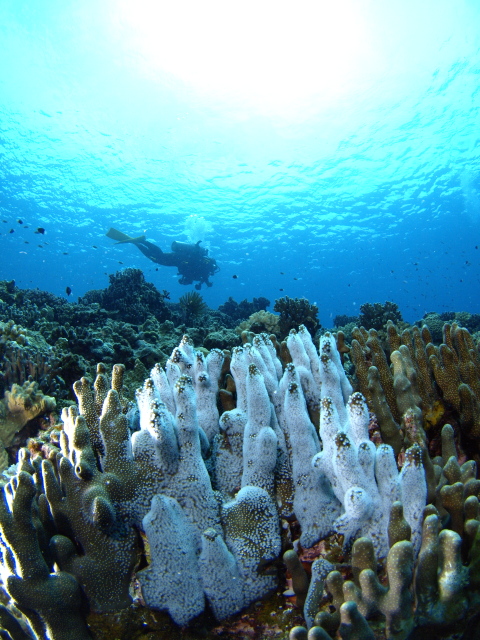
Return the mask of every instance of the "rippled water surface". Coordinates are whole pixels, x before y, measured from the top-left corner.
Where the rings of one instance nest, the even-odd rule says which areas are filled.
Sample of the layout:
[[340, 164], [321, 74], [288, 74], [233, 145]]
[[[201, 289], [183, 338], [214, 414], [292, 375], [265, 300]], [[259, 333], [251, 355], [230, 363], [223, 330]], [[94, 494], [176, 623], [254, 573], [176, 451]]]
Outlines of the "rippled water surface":
[[0, 5], [2, 60], [0, 67], [0, 185], [1, 243], [0, 278], [64, 295], [67, 284], [76, 296], [108, 284], [108, 274], [129, 266], [139, 267], [158, 288], [171, 291], [173, 301], [188, 289], [178, 284], [173, 268], [157, 267], [130, 245], [116, 246], [104, 234], [112, 225], [134, 236], [145, 232], [148, 239], [167, 250], [173, 240], [203, 240], [221, 267], [212, 288], [202, 291], [208, 304], [216, 306], [232, 296], [237, 300], [264, 295], [272, 301], [282, 296], [305, 297], [318, 303], [322, 323], [328, 325], [336, 314], [356, 315], [362, 302], [397, 301], [406, 320], [418, 319], [427, 311], [463, 310], [480, 313], [480, 5], [472, 1], [291, 2], [291, 8], [272, 2], [183, 2], [63, 0], [4, 0]]

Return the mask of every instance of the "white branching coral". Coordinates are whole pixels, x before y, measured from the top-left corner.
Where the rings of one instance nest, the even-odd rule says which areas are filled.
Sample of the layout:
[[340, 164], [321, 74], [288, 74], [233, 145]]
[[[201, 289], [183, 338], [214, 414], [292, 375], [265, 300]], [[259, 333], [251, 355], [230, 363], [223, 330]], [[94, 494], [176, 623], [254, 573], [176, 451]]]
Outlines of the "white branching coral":
[[[293, 362], [281, 373], [273, 346], [266, 335], [257, 336], [252, 343], [234, 351], [231, 368], [238, 394], [238, 408], [222, 414], [223, 439], [230, 438], [228, 430], [234, 422], [237, 432], [244, 430], [242, 485], [260, 486], [270, 492], [281, 483], [287, 469], [291, 479], [293, 511], [301, 527], [301, 544], [307, 548], [334, 532], [344, 534], [346, 544], [360, 536], [371, 536], [378, 557], [385, 557], [388, 552], [388, 525], [391, 505], [397, 500], [403, 501], [405, 517], [411, 527], [415, 553], [420, 549], [422, 511], [426, 501], [426, 484], [420, 449], [415, 446], [408, 451], [403, 469], [398, 471], [393, 449], [386, 444], [378, 448], [368, 439], [369, 414], [365, 400], [360, 393], [354, 393], [344, 371], [333, 336], [327, 332], [321, 339], [318, 354], [307, 330], [302, 326], [298, 331], [291, 331], [286, 342]], [[225, 477], [229, 467], [223, 463], [223, 455], [231, 456], [231, 449], [219, 445], [216, 463], [219, 487], [229, 487]], [[318, 435], [312, 421], [320, 420]]]

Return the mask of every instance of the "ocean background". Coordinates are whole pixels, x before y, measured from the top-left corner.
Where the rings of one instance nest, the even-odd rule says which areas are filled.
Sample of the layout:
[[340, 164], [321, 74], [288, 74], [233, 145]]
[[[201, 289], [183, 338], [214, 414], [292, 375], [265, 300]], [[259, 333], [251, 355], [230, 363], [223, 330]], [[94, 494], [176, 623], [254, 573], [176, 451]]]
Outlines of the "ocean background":
[[318, 304], [321, 324], [331, 327], [336, 314], [358, 315], [360, 304], [390, 300], [398, 304], [405, 320], [416, 321], [429, 311], [480, 311], [480, 2], [473, 0], [236, 1], [90, 0], [0, 0], [0, 279], [14, 279], [18, 287], [43, 289], [64, 297], [68, 285], [74, 301], [88, 290], [108, 287], [108, 275], [128, 267], [138, 267], [159, 290], [169, 290], [172, 301], [193, 288], [179, 285], [173, 268], [155, 267], [132, 245], [117, 246], [104, 235], [111, 225], [130, 235], [144, 234], [166, 251], [173, 240], [202, 240], [221, 268], [210, 289], [201, 288], [207, 305], [215, 308], [230, 296], [238, 301], [263, 295], [273, 302], [283, 296], [304, 297]]

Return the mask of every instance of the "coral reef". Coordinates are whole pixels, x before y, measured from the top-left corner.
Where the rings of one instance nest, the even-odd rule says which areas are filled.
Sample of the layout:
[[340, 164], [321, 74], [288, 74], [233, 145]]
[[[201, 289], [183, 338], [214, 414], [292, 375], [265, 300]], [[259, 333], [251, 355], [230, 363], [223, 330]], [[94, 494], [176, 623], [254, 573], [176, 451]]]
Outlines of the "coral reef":
[[[233, 330], [235, 321], [222, 313], [208, 308], [201, 322], [184, 317], [179, 304], [169, 302], [165, 292], [160, 293], [150, 284], [143, 286], [141, 277], [137, 312], [145, 319], [140, 323], [131, 324], [122, 318], [121, 309], [116, 307], [110, 289], [88, 292], [79, 303], [73, 303], [48, 293], [37, 290], [20, 290], [12, 283], [0, 282], [0, 355], [5, 360], [0, 375], [0, 395], [14, 384], [23, 384], [31, 376], [47, 394], [55, 396], [60, 403], [73, 399], [71, 388], [75, 380], [84, 375], [94, 376], [98, 360], [111, 365], [121, 361], [130, 373], [126, 377], [142, 382], [135, 372], [141, 365], [148, 369], [158, 362], [164, 364], [170, 353], [187, 329], [198, 344], [205, 343], [210, 348], [232, 348], [241, 341]], [[112, 277], [116, 284], [115, 291], [125, 285], [125, 291], [118, 291], [123, 306], [127, 306], [128, 292], [136, 299], [133, 287], [137, 281], [119, 273]], [[168, 310], [169, 320], [161, 321], [164, 307]], [[111, 309], [103, 308], [100, 303], [105, 299]], [[135, 386], [129, 392], [132, 398]]]
[[304, 298], [290, 298], [286, 296], [275, 300], [274, 311], [280, 313], [279, 327], [282, 338], [287, 336], [289, 331], [303, 324], [313, 336], [319, 327], [318, 314], [318, 308], [316, 304], [312, 304]]
[[231, 350], [232, 349], [239, 344], [239, 338], [237, 333], [235, 330], [226, 328], [219, 328], [208, 333], [203, 340], [203, 344], [206, 349], [210, 350], [214, 348]]
[[44, 395], [39, 388], [37, 383], [33, 381], [24, 382], [22, 386], [14, 384], [11, 389], [5, 392], [3, 400], [0, 401], [0, 471], [6, 469], [9, 463], [6, 449], [12, 444], [15, 434], [21, 430], [29, 421], [41, 414], [46, 414], [51, 412], [55, 409], [56, 403], [55, 399], [49, 396]]
[[[74, 638], [159, 640], [165, 638], [288, 638], [297, 638], [356, 637], [367, 638], [446, 637], [457, 628], [466, 640], [480, 605], [479, 482], [474, 458], [478, 457], [479, 369], [478, 350], [467, 330], [456, 324], [442, 325], [442, 345], [436, 346], [426, 327], [355, 329], [350, 350], [343, 333], [322, 335], [319, 353], [310, 338], [319, 324], [308, 300], [288, 310], [316, 322], [288, 332], [283, 344], [263, 333], [245, 332], [241, 348], [233, 319], [210, 309], [181, 341], [186, 325], [180, 306], [162, 299], [171, 319], [160, 321], [147, 293], [138, 323], [124, 322], [119, 309], [106, 309], [97, 299], [73, 304], [38, 291], [26, 296], [12, 283], [0, 284], [0, 349], [8, 358], [3, 370], [5, 389], [37, 375], [61, 392], [75, 378], [76, 404], [63, 408], [61, 423], [33, 438], [20, 454], [16, 468], [8, 469], [0, 509], [3, 596], [0, 611], [0, 636], [7, 638]], [[98, 360], [115, 365], [110, 381], [105, 365], [98, 365], [93, 389], [86, 377]], [[282, 598], [284, 570], [280, 558], [284, 552], [289, 587]], [[345, 374], [343, 358], [349, 371], [357, 373], [350, 381]], [[475, 317], [462, 317], [474, 327]], [[352, 392], [357, 380], [361, 392]]]
[[[322, 560], [313, 562], [310, 585], [297, 553], [289, 551], [284, 556], [297, 600], [304, 605], [305, 618], [312, 637], [324, 637], [326, 631], [333, 635], [338, 631], [341, 637], [375, 637], [366, 620], [374, 619], [379, 613], [385, 617], [386, 638], [417, 638], [426, 633], [431, 637], [447, 637], [452, 630], [465, 632], [464, 638], [469, 638], [470, 631], [465, 615], [479, 610], [480, 604], [477, 577], [480, 534], [479, 505], [478, 497], [480, 481], [475, 478], [476, 466], [470, 461], [460, 466], [455, 450], [452, 428], [447, 424], [442, 431], [442, 458], [435, 458], [437, 485], [435, 499], [437, 506], [430, 504], [426, 506], [419, 521], [423, 523], [416, 542], [411, 528], [406, 522], [401, 502], [391, 504], [389, 528], [389, 550], [385, 564], [377, 562], [373, 538], [361, 537], [354, 542], [351, 555], [351, 574], [336, 568]], [[307, 633], [304, 627], [292, 629], [290, 637], [295, 638]]]
[[[302, 530], [300, 541], [303, 547], [310, 547], [333, 531], [344, 534], [345, 544], [359, 535], [370, 535], [379, 555], [385, 556], [388, 549], [388, 516], [391, 504], [401, 498], [418, 550], [419, 530], [419, 517], [426, 501], [426, 485], [420, 450], [417, 444], [408, 450], [402, 470], [398, 474], [393, 449], [387, 445], [376, 447], [368, 438], [369, 417], [364, 398], [358, 393], [350, 395], [351, 387], [345, 376], [334, 340], [328, 332], [320, 339], [320, 359], [315, 356], [312, 343], [306, 340], [305, 328], [298, 334], [291, 332], [287, 341], [294, 365], [287, 366], [286, 375], [299, 375], [304, 378], [305, 400], [298, 395], [299, 383], [293, 377], [286, 393], [284, 410], [289, 430], [289, 439], [292, 451], [292, 470], [294, 489], [293, 508]], [[302, 403], [310, 404], [320, 397], [320, 422], [319, 435], [324, 447], [320, 452], [316, 434], [309, 430], [310, 419]], [[305, 342], [308, 346], [308, 359], [306, 355]], [[320, 386], [320, 393], [313, 391]]]
[[360, 306], [359, 324], [368, 330], [369, 329], [381, 330], [386, 325], [389, 320], [397, 324], [403, 320], [397, 304], [388, 301], [383, 304], [381, 303], [365, 303]]
[[[479, 541], [478, 520], [470, 521], [475, 527], [477, 532], [470, 549], [468, 562], [464, 564], [462, 560], [462, 539], [456, 532], [446, 529], [442, 530], [438, 514], [428, 514], [423, 521], [422, 545], [416, 561], [412, 543], [404, 538], [391, 546], [385, 566], [386, 586], [377, 577], [377, 562], [371, 541], [367, 538], [357, 538], [352, 550], [353, 579], [345, 580], [337, 569], [326, 573], [320, 577], [321, 585], [310, 583], [306, 602], [314, 609], [322, 603], [323, 587], [332, 599], [333, 604], [328, 611], [324, 609], [318, 612], [313, 619], [309, 618], [310, 638], [328, 638], [338, 630], [342, 638], [376, 638], [366, 620], [381, 614], [385, 620], [385, 637], [400, 640], [408, 638], [419, 638], [421, 633], [433, 638], [446, 637], [455, 629], [456, 634], [463, 631], [469, 636], [470, 631], [465, 624], [466, 613], [478, 609], [480, 602], [480, 593], [472, 588], [476, 578]], [[307, 630], [301, 627], [293, 629], [290, 638], [298, 638], [301, 628], [307, 638]]]
[[109, 276], [110, 283], [107, 289], [99, 291], [90, 291], [78, 301], [83, 304], [98, 303], [106, 310], [116, 312], [119, 318], [127, 322], [138, 323], [145, 321], [149, 314], [153, 314], [160, 322], [171, 318], [164, 299], [169, 297], [168, 291], [161, 293], [151, 284], [146, 282], [143, 273], [140, 269], [128, 268]]
[[438, 343], [442, 341], [443, 331], [443, 326], [446, 322], [450, 323], [455, 322], [468, 330], [472, 334], [480, 331], [480, 314], [472, 314], [465, 312], [452, 312], [439, 314], [435, 312], [430, 312], [425, 314], [421, 321], [417, 324], [420, 326], [426, 325], [428, 327], [434, 342]]
[[336, 315], [338, 316], [335, 316], [333, 321], [334, 323], [334, 327], [339, 328], [337, 327], [342, 327], [348, 324], [355, 323], [357, 326], [359, 323], [359, 318], [356, 316], [340, 315]]
[[[3, 560], [3, 574], [6, 578], [5, 586], [15, 603], [18, 610], [23, 613], [30, 623], [34, 636], [39, 640], [46, 638], [54, 640], [88, 640], [90, 636], [81, 612], [82, 596], [80, 585], [71, 574], [60, 571], [52, 572], [45, 559], [37, 533], [33, 518], [36, 490], [31, 473], [21, 470], [16, 477], [16, 482], [9, 485], [9, 495], [2, 493], [0, 504], [0, 527], [4, 547]], [[4, 630], [3, 637], [12, 639], [31, 636], [23, 631], [18, 622], [14, 627], [13, 616]]]
[[280, 330], [279, 323], [280, 317], [272, 313], [263, 310], [254, 313], [246, 320], [240, 323], [235, 329], [237, 334], [241, 334], [245, 331], [257, 334], [264, 332], [269, 334], [280, 335]]
[[259, 311], [265, 311], [268, 306], [270, 306], [270, 301], [266, 298], [263, 297], [253, 298], [252, 303], [245, 299], [238, 303], [230, 296], [227, 301], [218, 307], [218, 311], [229, 317], [238, 323], [238, 321], [246, 319], [251, 315]]
[[[290, 333], [286, 343], [293, 361], [283, 371], [274, 345], [265, 333], [254, 337], [252, 343], [233, 349], [230, 371], [235, 387], [236, 404], [219, 418], [216, 401], [224, 356], [214, 349], [206, 358], [184, 337], [163, 368], [156, 365], [137, 396], [139, 430], [132, 432], [128, 416], [134, 415], [123, 399], [123, 367], [114, 367], [110, 389], [104, 366], [99, 366], [93, 392], [86, 378], [74, 384], [78, 405], [63, 410], [59, 451], [54, 443], [41, 449], [46, 458], [39, 467], [38, 455], [31, 463], [24, 453], [16, 473], [27, 475], [37, 469], [37, 497], [30, 510], [42, 509], [44, 523], [35, 530], [39, 547], [50, 538], [48, 561], [54, 560], [57, 571], [76, 580], [93, 613], [123, 610], [131, 601], [130, 590], [135, 568], [144, 552], [136, 531], [141, 531], [148, 543], [148, 566], [135, 571], [144, 603], [152, 609], [166, 610], [177, 624], [186, 625], [203, 612], [206, 598], [216, 618], [228, 617], [276, 588], [276, 575], [266, 570], [281, 552], [279, 514], [299, 520], [302, 546], [309, 547], [332, 533], [343, 534], [345, 548], [360, 535], [369, 534], [380, 558], [388, 551], [388, 514], [391, 504], [401, 497], [412, 535], [412, 554], [420, 547], [420, 515], [426, 500], [426, 484], [417, 444], [408, 451], [404, 466], [399, 474], [390, 446], [375, 447], [368, 439], [369, 416], [362, 395], [351, 393], [333, 337], [328, 333], [322, 336], [319, 355], [305, 326]], [[7, 590], [15, 603], [22, 605], [9, 585], [15, 583], [28, 590], [28, 580], [13, 562], [8, 568]], [[14, 555], [23, 552], [9, 533], [7, 508], [1, 530]], [[49, 618], [40, 606], [26, 617], [48, 628]], [[20, 480], [17, 475], [9, 482], [7, 492], [13, 494]], [[176, 572], [177, 558], [182, 557], [187, 571]], [[323, 449], [310, 417], [319, 424]], [[71, 617], [78, 621], [78, 606]]]
[[[86, 378], [73, 385], [79, 404], [63, 410], [59, 452], [53, 443], [41, 449], [46, 457], [40, 465], [38, 456], [32, 463], [24, 452], [16, 475], [7, 486], [7, 493], [14, 495], [17, 486], [31, 485], [36, 472], [38, 501], [30, 493], [19, 508], [6, 506], [0, 522], [4, 544], [11, 546], [15, 559], [23, 556], [22, 538], [17, 539], [10, 531], [10, 521], [21, 508], [26, 509], [25, 519], [42, 507], [45, 519], [29, 530], [39, 548], [50, 538], [49, 553], [42, 562], [55, 561], [59, 587], [65, 574], [75, 594], [79, 588], [93, 612], [119, 611], [131, 603], [129, 588], [142, 550], [136, 530], [143, 531], [148, 541], [150, 565], [136, 573], [145, 603], [152, 608], [168, 611], [174, 621], [183, 626], [203, 611], [206, 596], [218, 618], [226, 617], [275, 588], [275, 576], [257, 569], [276, 559], [280, 552], [280, 533], [276, 505], [265, 488], [246, 483], [233, 499], [214, 492], [202, 455], [219, 432], [216, 398], [224, 354], [214, 349], [205, 359], [185, 337], [172, 354], [165, 370], [155, 367], [137, 396], [140, 429], [131, 435], [122, 392], [123, 367], [114, 367], [110, 391], [103, 366], [99, 366], [93, 392]], [[50, 613], [33, 599], [34, 611], [27, 610], [23, 593], [35, 588], [20, 561], [10, 562], [4, 557], [7, 591], [27, 617], [39, 639], [38, 628], [47, 629], [53, 639], [66, 637], [61, 630], [51, 630]], [[80, 604], [72, 597], [72, 620], [78, 621], [81, 636]], [[184, 557], [186, 574], [177, 574], [178, 557]], [[261, 421], [252, 415], [249, 429], [261, 429]], [[260, 393], [263, 380], [258, 373], [257, 388], [251, 393]], [[254, 468], [262, 462], [254, 460]]]
[[202, 296], [198, 292], [194, 291], [192, 292], [188, 292], [180, 297], [179, 301], [179, 305], [182, 311], [186, 323], [187, 322], [191, 322], [198, 319], [205, 314], [208, 308]]
[[[454, 422], [458, 427], [458, 433], [462, 446], [478, 458], [478, 437], [480, 433], [480, 355], [468, 331], [455, 323], [443, 325], [443, 343], [438, 347], [434, 345], [428, 327], [406, 329], [400, 334], [393, 323], [389, 321], [387, 327], [389, 347], [386, 354], [375, 330], [355, 329], [351, 353], [360, 389], [378, 420], [383, 440], [393, 446], [398, 455], [404, 443], [425, 441], [424, 431], [429, 432], [430, 441], [446, 422]], [[387, 353], [393, 366], [388, 365]]]

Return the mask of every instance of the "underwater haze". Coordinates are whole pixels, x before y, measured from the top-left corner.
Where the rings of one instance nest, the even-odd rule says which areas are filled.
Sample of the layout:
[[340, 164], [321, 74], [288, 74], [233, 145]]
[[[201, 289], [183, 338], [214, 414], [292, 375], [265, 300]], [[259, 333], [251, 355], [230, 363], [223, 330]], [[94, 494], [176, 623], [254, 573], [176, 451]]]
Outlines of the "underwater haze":
[[429, 311], [480, 311], [480, 3], [475, 0], [359, 0], [274, 2], [270, 0], [172, 1], [134, 0], [0, 0], [1, 63], [0, 68], [0, 279], [14, 279], [19, 288], [40, 288], [65, 297], [67, 285], [73, 292], [72, 299], [109, 284], [108, 275], [128, 267], [138, 267], [159, 290], [169, 290], [173, 301], [192, 288], [178, 284], [175, 269], [153, 264], [132, 245], [117, 245], [104, 235], [112, 226], [132, 236], [143, 235], [166, 251], [174, 240], [201, 242], [221, 266], [210, 288], [201, 290], [207, 304], [215, 308], [231, 296], [237, 301], [265, 295], [271, 301], [284, 296], [303, 297], [317, 303], [322, 324], [330, 327], [336, 314], [357, 315], [363, 302], [397, 302], [405, 320], [416, 321]]

